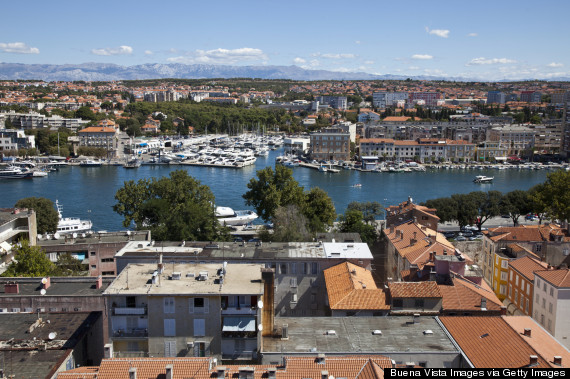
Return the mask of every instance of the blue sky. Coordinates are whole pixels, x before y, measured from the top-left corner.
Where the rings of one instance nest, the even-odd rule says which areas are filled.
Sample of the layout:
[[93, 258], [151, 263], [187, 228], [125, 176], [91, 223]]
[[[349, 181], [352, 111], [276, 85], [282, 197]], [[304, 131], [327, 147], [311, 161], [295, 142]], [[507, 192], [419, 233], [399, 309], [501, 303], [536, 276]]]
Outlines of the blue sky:
[[0, 62], [17, 63], [74, 64], [93, 62], [133, 65], [148, 63], [165, 63], [251, 65], [297, 65], [304, 68], [340, 71], [361, 71], [374, 74], [423, 75], [476, 78], [484, 80], [519, 79], [545, 79], [570, 75], [570, 30], [567, 21], [570, 10], [570, 0], [541, 2], [523, 0], [437, 1], [313, 1], [309, 0], [271, 1], [145, 1], [41, 1], [31, 0], [24, 3], [12, 1], [2, 3], [3, 16], [0, 25]]

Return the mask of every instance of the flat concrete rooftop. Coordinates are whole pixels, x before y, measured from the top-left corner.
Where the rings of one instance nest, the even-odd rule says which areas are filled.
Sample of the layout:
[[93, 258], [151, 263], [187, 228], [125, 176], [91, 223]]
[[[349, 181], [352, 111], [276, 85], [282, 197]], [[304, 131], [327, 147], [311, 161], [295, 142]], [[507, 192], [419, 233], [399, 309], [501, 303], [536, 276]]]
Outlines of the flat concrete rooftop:
[[[262, 353], [298, 354], [305, 353], [332, 353], [375, 354], [405, 352], [450, 353], [458, 351], [432, 316], [421, 316], [415, 318], [416, 322], [411, 324], [411, 317], [403, 316], [389, 316], [382, 317], [276, 317], [274, 325], [280, 329], [284, 323], [288, 325], [288, 339], [284, 340], [280, 338], [264, 337]], [[372, 333], [376, 330], [382, 331], [380, 336]], [[326, 332], [334, 330], [334, 335]], [[428, 330], [433, 333], [423, 333]]]
[[[168, 296], [201, 294], [206, 295], [224, 295], [263, 294], [263, 283], [261, 279], [261, 269], [265, 266], [260, 264], [227, 264], [223, 278], [223, 282], [220, 281], [220, 271], [223, 264], [177, 264], [165, 263], [163, 273], [157, 273], [157, 264], [129, 264], [105, 291], [103, 295], [125, 295]], [[202, 273], [207, 273], [205, 280], [198, 280]], [[153, 278], [156, 274], [155, 284]]]

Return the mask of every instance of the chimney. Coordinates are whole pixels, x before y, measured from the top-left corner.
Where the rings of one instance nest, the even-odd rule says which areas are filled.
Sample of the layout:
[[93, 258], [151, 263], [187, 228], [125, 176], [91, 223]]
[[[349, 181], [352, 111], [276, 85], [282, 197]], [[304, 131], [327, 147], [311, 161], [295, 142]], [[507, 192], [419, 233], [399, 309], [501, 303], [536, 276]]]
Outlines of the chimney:
[[404, 238], [404, 234], [403, 231], [401, 231], [400, 236], [401, 236], [401, 240], [405, 239]]
[[224, 366], [217, 366], [216, 369], [216, 373], [218, 378], [223, 378], [225, 377], [226, 367]]
[[396, 230], [396, 237], [400, 237], [401, 233], [402, 234], [400, 230]]
[[410, 238], [410, 246], [416, 245], [414, 244], [418, 241], [414, 238]]
[[253, 379], [254, 377], [254, 371], [255, 371], [254, 367], [240, 367], [239, 370], [239, 374], [238, 378], [241, 379]]
[[500, 315], [504, 315], [503, 316], [507, 315], [507, 307], [505, 306], [501, 306], [500, 311]]
[[560, 356], [554, 356], [553, 364], [561, 366], [562, 364], [562, 357]]
[[166, 365], [166, 372], [165, 379], [173, 379], [174, 375], [173, 374], [173, 364], [170, 364]]
[[317, 357], [316, 362], [319, 364], [325, 364], [325, 354], [323, 353], [319, 353]]
[[531, 329], [529, 328], [525, 328], [523, 332], [523, 335], [527, 337], [531, 337]]
[[137, 368], [135, 367], [131, 367], [129, 370], [129, 379], [137, 379]]
[[273, 367], [267, 369], [267, 378], [270, 379], [276, 379], [276, 373], [277, 369]]
[[99, 275], [96, 280], [96, 289], [98, 289], [102, 288], [102, 275]]
[[19, 284], [15, 282], [8, 282], [10, 283], [6, 283], [4, 289], [5, 287], [5, 293], [8, 294], [19, 294]]
[[433, 244], [434, 243], [436, 242], [436, 235], [430, 235], [429, 237]]
[[481, 309], [482, 311], [486, 311], [487, 310], [486, 306], [487, 302], [487, 299], [485, 298], [481, 298]]
[[321, 379], [328, 379], [329, 375], [328, 371], [324, 370], [322, 370], [321, 373]]
[[395, 230], [395, 229], [394, 225], [390, 225], [390, 234], [393, 234]]
[[529, 364], [530, 366], [535, 365], [539, 364], [538, 363], [538, 356], [536, 355], [530, 355], [529, 360]]
[[104, 345], [104, 358], [107, 359], [112, 359], [114, 354], [113, 353], [113, 345], [112, 343], [108, 343]]
[[43, 278], [41, 282], [42, 284], [42, 288], [47, 290], [50, 287], [51, 283], [50, 277], [45, 277], [47, 278]]

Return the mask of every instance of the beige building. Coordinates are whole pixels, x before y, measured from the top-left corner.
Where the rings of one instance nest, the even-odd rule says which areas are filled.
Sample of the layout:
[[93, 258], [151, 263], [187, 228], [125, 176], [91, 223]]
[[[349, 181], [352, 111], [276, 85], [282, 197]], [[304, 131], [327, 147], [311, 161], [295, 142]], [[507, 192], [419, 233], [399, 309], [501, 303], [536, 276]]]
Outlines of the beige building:
[[114, 156], [118, 150], [119, 130], [111, 127], [101, 126], [92, 126], [81, 130], [78, 132], [79, 142], [79, 146], [98, 147], [106, 149], [109, 156]]
[[319, 160], [341, 160], [346, 161], [350, 159], [350, 133], [341, 130], [336, 128], [327, 128], [322, 131], [317, 133], [311, 133], [310, 138], [310, 147], [312, 159]]
[[[271, 269], [262, 271], [264, 265], [254, 264], [129, 264], [104, 293], [107, 298], [107, 311], [110, 319], [109, 328], [110, 349], [115, 357], [149, 356], [156, 357], [198, 357], [211, 356], [226, 359], [255, 359], [260, 346], [262, 329], [272, 332], [273, 300], [264, 298], [264, 287], [272, 289], [266, 293], [272, 294], [274, 273]], [[271, 315], [262, 321], [262, 311]]]

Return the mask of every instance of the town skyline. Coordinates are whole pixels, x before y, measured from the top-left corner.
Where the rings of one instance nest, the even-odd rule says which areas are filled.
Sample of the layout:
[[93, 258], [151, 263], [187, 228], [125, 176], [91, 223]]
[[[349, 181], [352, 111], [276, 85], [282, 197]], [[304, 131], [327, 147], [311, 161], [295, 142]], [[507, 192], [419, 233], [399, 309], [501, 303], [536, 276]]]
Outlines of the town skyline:
[[[41, 64], [79, 64], [89, 62], [134, 66], [144, 64], [196, 64], [242, 66], [296, 66], [310, 70], [325, 70], [337, 72], [361, 72], [373, 75], [430, 76], [441, 78], [490, 81], [558, 78], [570, 76], [570, 54], [557, 46], [564, 45], [564, 16], [570, 5], [561, 1], [550, 2], [551, 7], [535, 8], [529, 1], [517, 2], [483, 3], [477, 7], [446, 2], [426, 5], [413, 0], [405, 10], [396, 4], [366, 2], [354, 12], [353, 22], [345, 4], [333, 1], [326, 4], [291, 2], [285, 4], [251, 3], [246, 6], [225, 2], [216, 5], [176, 3], [167, 0], [161, 7], [151, 7], [150, 2], [117, 4], [103, 1], [98, 7], [87, 8], [69, 3], [55, 8], [33, 0], [30, 5], [36, 11], [28, 15], [25, 29], [18, 17], [9, 17], [0, 28], [0, 61], [6, 63]], [[5, 4], [6, 14], [16, 14], [19, 10], [15, 4]], [[85, 28], [86, 16], [94, 25], [90, 32], [77, 32]], [[369, 20], [359, 20], [360, 11], [371, 16]]]

